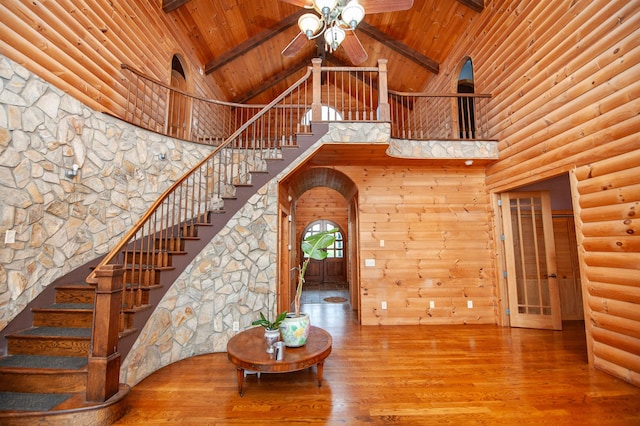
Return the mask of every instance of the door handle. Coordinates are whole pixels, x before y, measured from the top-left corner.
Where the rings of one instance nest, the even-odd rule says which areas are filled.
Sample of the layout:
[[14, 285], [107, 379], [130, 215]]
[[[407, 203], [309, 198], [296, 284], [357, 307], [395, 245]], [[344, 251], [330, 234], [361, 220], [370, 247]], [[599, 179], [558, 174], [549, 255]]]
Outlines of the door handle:
[[550, 278], [557, 278], [557, 275], [554, 273], [550, 274], [547, 276]]

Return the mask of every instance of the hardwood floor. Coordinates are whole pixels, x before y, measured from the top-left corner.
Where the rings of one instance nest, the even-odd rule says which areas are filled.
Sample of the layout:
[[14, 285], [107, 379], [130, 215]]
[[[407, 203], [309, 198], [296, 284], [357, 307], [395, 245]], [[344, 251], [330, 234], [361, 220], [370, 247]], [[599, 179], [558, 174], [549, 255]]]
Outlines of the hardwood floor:
[[333, 337], [333, 351], [325, 362], [323, 386], [317, 387], [315, 369], [283, 374], [263, 374], [259, 380], [254, 374], [245, 379], [243, 398], [238, 395], [235, 369], [224, 353], [204, 355], [182, 361], [158, 371], [133, 388], [128, 399], [127, 412], [117, 425], [144, 425], [167, 424], [196, 425], [321, 424], [388, 424], [411, 425], [449, 424], [460, 425], [486, 424], [613, 425], [640, 425], [640, 389], [588, 367], [583, 322], [566, 323], [564, 332], [501, 328], [494, 326], [359, 326], [348, 304], [306, 304], [305, 311], [311, 313], [312, 323], [329, 331]]

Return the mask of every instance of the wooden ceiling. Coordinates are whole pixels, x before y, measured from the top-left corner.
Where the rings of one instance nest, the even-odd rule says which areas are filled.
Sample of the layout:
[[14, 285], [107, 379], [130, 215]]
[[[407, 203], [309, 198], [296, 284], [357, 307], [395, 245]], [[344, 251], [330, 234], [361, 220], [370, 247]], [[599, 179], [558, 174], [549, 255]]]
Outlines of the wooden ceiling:
[[[213, 79], [224, 92], [229, 101], [248, 103], [268, 103], [303, 75], [312, 58], [324, 55], [327, 66], [351, 66], [342, 47], [332, 54], [324, 52], [323, 46], [316, 46], [316, 40], [310, 41], [295, 57], [286, 57], [280, 53], [298, 33], [297, 19], [305, 10], [282, 0], [162, 0], [163, 11], [189, 36], [189, 45], [184, 48], [201, 62], [201, 72]], [[355, 32], [368, 54], [368, 59], [359, 66], [375, 66], [379, 57], [388, 59], [390, 90], [416, 92], [424, 89], [430, 77], [439, 71], [439, 64], [446, 58], [455, 42], [471, 21], [483, 8], [483, 0], [414, 0], [413, 6], [407, 11], [368, 14]]]

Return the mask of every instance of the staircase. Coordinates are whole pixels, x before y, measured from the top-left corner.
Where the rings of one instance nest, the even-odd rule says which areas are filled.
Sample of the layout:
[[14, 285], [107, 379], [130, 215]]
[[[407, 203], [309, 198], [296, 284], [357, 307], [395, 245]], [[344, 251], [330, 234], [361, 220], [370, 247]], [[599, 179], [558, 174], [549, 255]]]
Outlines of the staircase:
[[[11, 325], [6, 329], [7, 356], [0, 357], [0, 424], [22, 425], [73, 424], [109, 425], [122, 416], [126, 407], [127, 384], [120, 384], [119, 391], [105, 402], [91, 402], [86, 400], [89, 355], [94, 314], [95, 286], [76, 279], [90, 275], [92, 267], [88, 265], [56, 281], [54, 296], [45, 302], [41, 296], [35, 300], [36, 306], [31, 306], [32, 321], [30, 326], [13, 332]], [[296, 146], [282, 148], [279, 158], [266, 160], [267, 171], [251, 172], [251, 185], [236, 185], [234, 197], [224, 198], [224, 209], [209, 212], [181, 227], [180, 237], [171, 239], [170, 247], [158, 247], [164, 256], [156, 256], [141, 274], [152, 280], [140, 297], [142, 302], [134, 309], [127, 309], [125, 290], [124, 328], [119, 334], [118, 352], [124, 360], [156, 305], [170, 286], [196, 256], [256, 191], [288, 166], [327, 131], [328, 125], [314, 125], [314, 134], [298, 135]], [[133, 281], [142, 278], [131, 272]]]

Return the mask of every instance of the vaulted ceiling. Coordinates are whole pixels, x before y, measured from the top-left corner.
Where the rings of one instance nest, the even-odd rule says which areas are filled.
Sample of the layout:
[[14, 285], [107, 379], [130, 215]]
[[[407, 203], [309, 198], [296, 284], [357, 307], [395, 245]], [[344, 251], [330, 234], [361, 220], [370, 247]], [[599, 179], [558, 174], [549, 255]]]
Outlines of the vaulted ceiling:
[[[163, 11], [189, 36], [185, 47], [201, 64], [200, 72], [213, 79], [230, 101], [246, 103], [267, 103], [302, 76], [314, 57], [323, 57], [327, 66], [352, 66], [342, 46], [330, 54], [318, 40], [307, 41], [299, 52], [290, 58], [280, 53], [300, 32], [297, 25], [297, 18], [308, 10], [296, 6], [304, 0], [163, 0]], [[422, 91], [431, 76], [439, 72], [439, 65], [447, 56], [458, 38], [473, 19], [483, 8], [483, 0], [414, 0], [410, 10], [367, 14], [355, 32], [369, 57], [358, 66], [376, 66], [378, 58], [388, 58], [389, 89], [400, 91]], [[393, 4], [393, 0], [368, 0], [370, 7], [376, 4]], [[367, 0], [360, 0], [361, 4], [367, 8]]]

